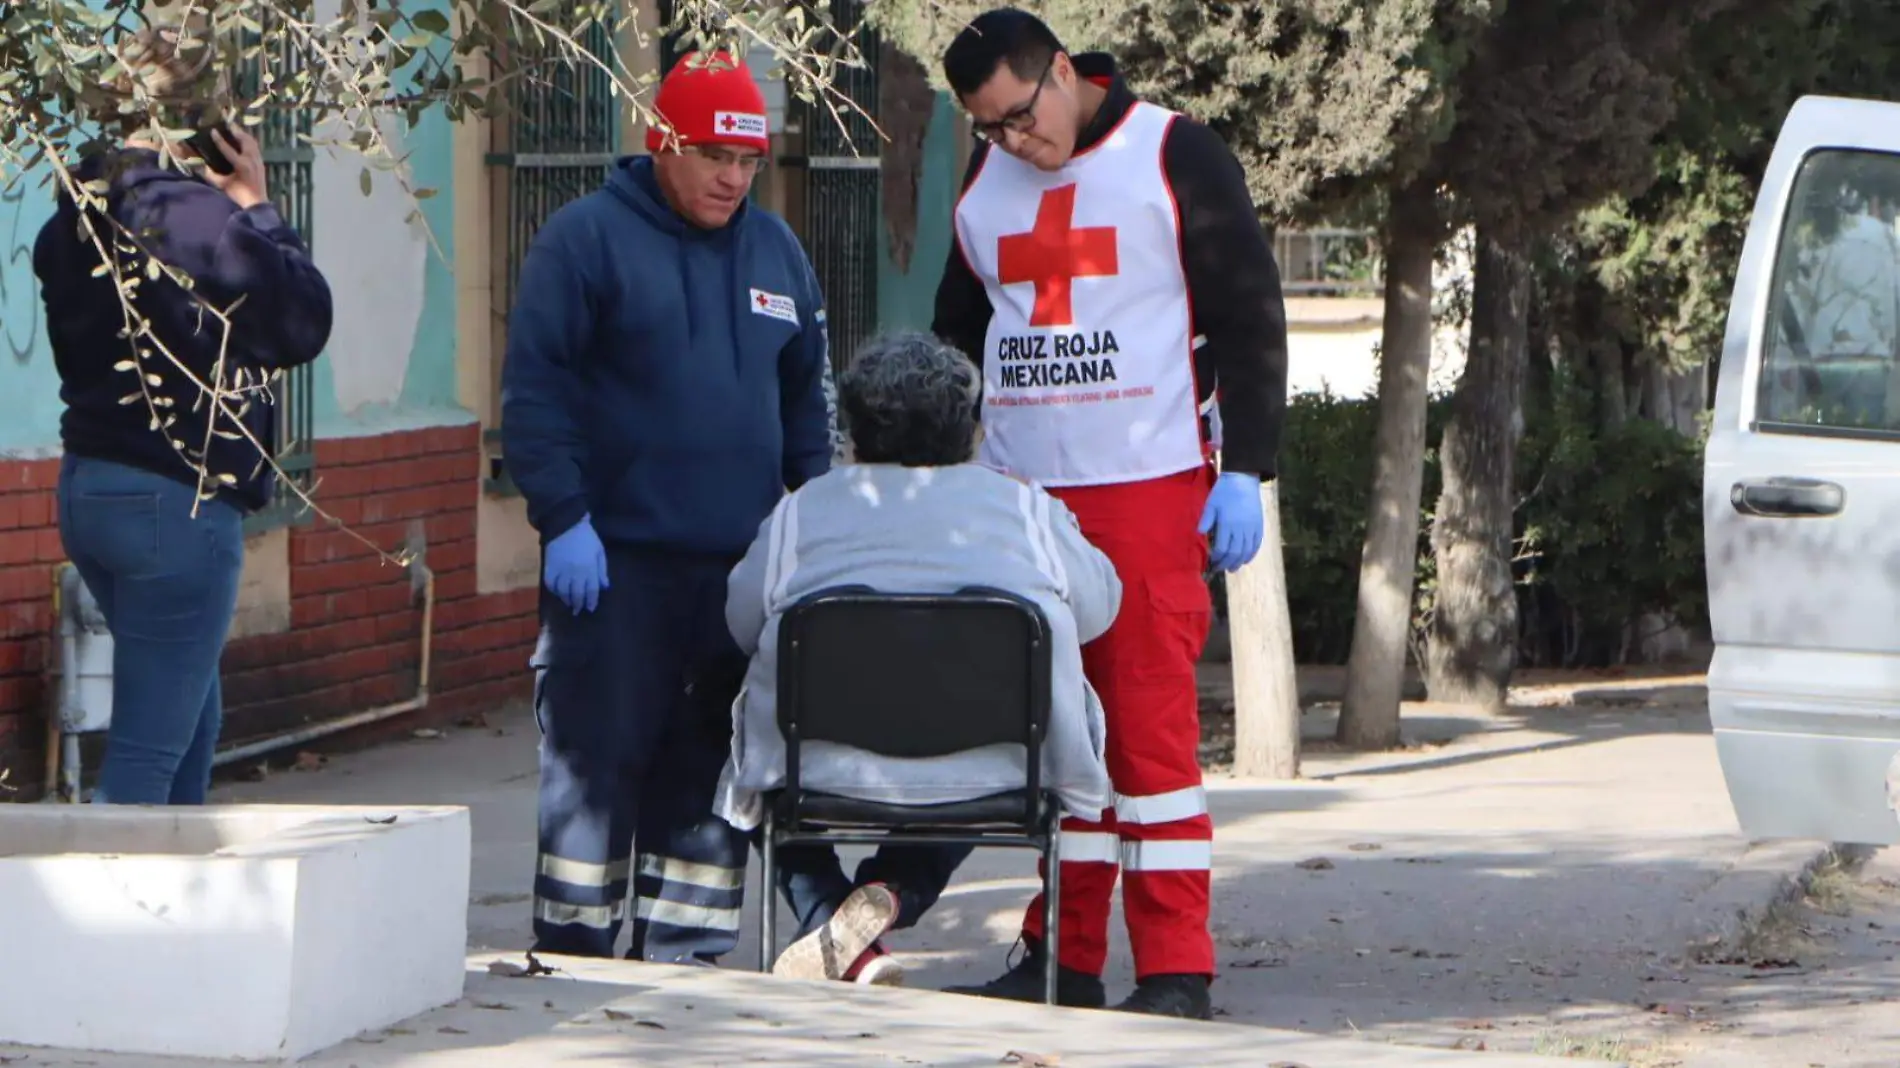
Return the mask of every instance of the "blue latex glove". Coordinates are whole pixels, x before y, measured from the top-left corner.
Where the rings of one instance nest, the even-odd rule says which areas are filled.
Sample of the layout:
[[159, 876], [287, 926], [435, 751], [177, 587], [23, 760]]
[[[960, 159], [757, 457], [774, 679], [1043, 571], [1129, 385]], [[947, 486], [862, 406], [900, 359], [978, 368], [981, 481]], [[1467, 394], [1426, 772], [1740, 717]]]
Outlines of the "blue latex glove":
[[1261, 501], [1259, 476], [1251, 474], [1230, 472], [1221, 474], [1211, 492], [1199, 525], [1199, 532], [1209, 536], [1210, 563], [1219, 570], [1233, 572], [1250, 562], [1261, 548], [1264, 536], [1264, 516]]
[[597, 608], [601, 591], [609, 586], [607, 561], [604, 546], [587, 516], [548, 543], [545, 551], [544, 584], [577, 615], [583, 611], [592, 612]]

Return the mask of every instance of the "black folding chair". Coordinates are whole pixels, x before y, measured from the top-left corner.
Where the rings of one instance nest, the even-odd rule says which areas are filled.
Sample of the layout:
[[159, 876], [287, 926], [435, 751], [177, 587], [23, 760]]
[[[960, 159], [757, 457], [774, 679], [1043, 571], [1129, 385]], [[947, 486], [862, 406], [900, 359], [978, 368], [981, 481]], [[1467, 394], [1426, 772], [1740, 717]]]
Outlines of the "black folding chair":
[[[890, 594], [855, 585], [824, 590], [805, 597], [783, 615], [779, 631], [777, 717], [786, 744], [786, 783], [764, 799], [760, 971], [768, 971], [777, 954], [776, 849], [791, 844], [946, 844], [1037, 849], [1043, 858], [1047, 961], [1058, 959], [1059, 805], [1042, 783], [1041, 759], [1050, 719], [1051, 654], [1048, 621], [1031, 601], [999, 590], [971, 587], [949, 595]], [[970, 801], [930, 805], [891, 804], [808, 791], [800, 783], [800, 750], [808, 742], [836, 743], [891, 757], [928, 759], [1004, 743], [1024, 746], [1026, 775], [1023, 787]], [[1045, 1000], [1055, 1005], [1057, 968], [1046, 967]]]

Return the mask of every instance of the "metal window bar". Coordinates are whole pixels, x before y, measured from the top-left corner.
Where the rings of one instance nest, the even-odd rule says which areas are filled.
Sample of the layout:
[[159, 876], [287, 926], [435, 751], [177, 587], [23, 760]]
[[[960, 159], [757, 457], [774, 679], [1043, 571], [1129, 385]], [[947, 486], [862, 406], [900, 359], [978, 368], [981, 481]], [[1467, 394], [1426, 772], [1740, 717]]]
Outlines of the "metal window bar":
[[[495, 123], [499, 143], [486, 162], [501, 169], [499, 177], [509, 204], [504, 302], [511, 307], [522, 261], [537, 231], [553, 213], [568, 202], [597, 189], [606, 178], [619, 152], [619, 105], [610, 76], [597, 66], [563, 61], [542, 62], [526, 48], [518, 54], [523, 62], [538, 63], [539, 70], [512, 83], [506, 117]], [[616, 55], [610, 28], [597, 22], [586, 30], [582, 44], [604, 62], [611, 63]]]
[[[307, 521], [298, 488], [308, 493], [316, 481], [313, 365], [308, 364], [282, 373], [272, 385], [276, 405], [273, 423], [275, 456], [281, 472], [271, 505], [247, 520], [247, 531], [253, 533]], [[310, 109], [268, 108], [256, 133], [266, 166], [267, 181], [273, 202], [286, 221], [314, 249], [314, 149], [306, 139], [312, 133], [314, 116]], [[241, 100], [254, 99], [262, 93], [261, 76], [267, 62], [277, 84], [286, 84], [306, 63], [294, 41], [286, 36], [268, 53], [246, 61], [234, 78]]]
[[[497, 77], [512, 64], [531, 65], [531, 72], [511, 82], [505, 112], [491, 123], [491, 149], [485, 160], [493, 170], [494, 222], [502, 244], [496, 278], [498, 341], [491, 354], [491, 394], [484, 442], [488, 452], [488, 490], [495, 493], [514, 493], [501, 456], [499, 387], [505, 350], [506, 321], [514, 303], [521, 266], [540, 228], [562, 206], [601, 187], [621, 151], [619, 101], [611, 76], [597, 65], [542, 56], [525, 42], [517, 42], [513, 56], [496, 56]], [[610, 67], [617, 55], [611, 26], [598, 21], [584, 31], [580, 44]]]
[[[880, 136], [867, 116], [840, 106], [836, 117], [823, 100], [792, 102], [790, 109], [805, 141], [805, 244], [826, 302], [831, 362], [841, 373], [859, 346], [876, 332], [878, 321], [878, 277], [881, 219]], [[879, 35], [865, 23], [865, 0], [831, 0], [830, 15], [840, 31], [849, 35], [856, 27], [856, 45], [865, 65], [838, 68], [834, 88], [875, 116], [879, 93], [877, 62], [881, 43]]]
[[658, 69], [659, 76], [663, 78], [679, 60], [691, 43], [679, 31], [665, 32], [673, 25], [676, 15], [676, 4], [671, 0], [658, 0], [657, 12], [662, 32], [659, 36], [658, 51], [659, 64]]

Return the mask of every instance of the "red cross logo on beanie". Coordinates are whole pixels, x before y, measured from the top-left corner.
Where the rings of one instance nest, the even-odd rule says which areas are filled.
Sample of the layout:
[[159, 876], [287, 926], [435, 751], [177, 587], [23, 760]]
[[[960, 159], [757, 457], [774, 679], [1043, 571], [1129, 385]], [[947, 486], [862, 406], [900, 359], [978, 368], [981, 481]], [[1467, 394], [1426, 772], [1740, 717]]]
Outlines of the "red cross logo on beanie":
[[736, 126], [736, 121], [732, 115], [729, 114], [725, 116], [722, 124], [724, 129], [729, 132]]
[[757, 303], [762, 309], [768, 305], [768, 298], [765, 294], [761, 293], [756, 298]]

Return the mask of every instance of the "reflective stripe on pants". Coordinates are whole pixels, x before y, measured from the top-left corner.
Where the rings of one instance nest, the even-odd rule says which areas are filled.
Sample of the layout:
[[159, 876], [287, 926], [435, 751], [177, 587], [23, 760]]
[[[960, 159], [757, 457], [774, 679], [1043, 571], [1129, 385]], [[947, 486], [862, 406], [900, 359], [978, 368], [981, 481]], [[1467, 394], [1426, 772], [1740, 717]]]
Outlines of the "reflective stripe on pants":
[[[1113, 561], [1124, 587], [1120, 613], [1109, 632], [1083, 649], [1085, 670], [1107, 713], [1107, 763], [1118, 798], [1099, 821], [1064, 821], [1060, 953], [1063, 966], [1098, 976], [1105, 965], [1112, 894], [1119, 875], [1124, 883], [1123, 905], [1138, 977], [1162, 974], [1214, 974], [1214, 951], [1208, 926], [1213, 833], [1199, 763], [1198, 689], [1195, 672], [1211, 618], [1211, 602], [1203, 577], [1207, 549], [1197, 527], [1212, 480], [1206, 468], [1143, 483], [1054, 490], [1076, 515], [1086, 536]], [[1043, 937], [1041, 896], [1027, 908], [1023, 932], [1035, 940]]]
[[730, 745], [729, 708], [745, 663], [724, 627], [724, 596], [731, 560], [637, 552], [609, 547], [610, 580], [595, 611], [576, 615], [543, 592], [543, 633], [535, 654], [535, 712], [540, 731], [539, 857], [534, 880], [534, 947], [544, 952], [610, 958], [630, 911], [633, 919], [630, 957], [666, 962], [715, 959], [737, 944], [747, 836], [713, 815], [713, 794]]

